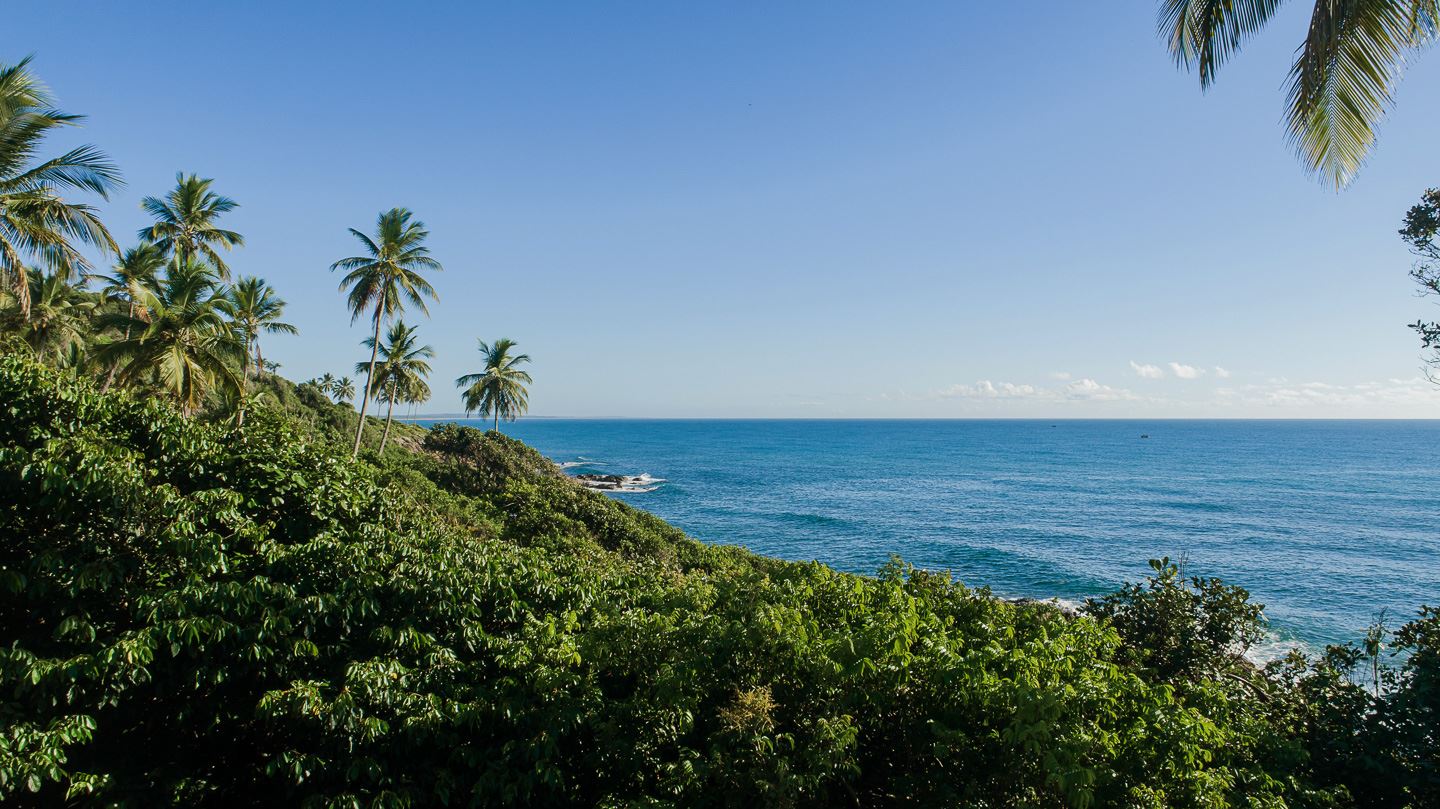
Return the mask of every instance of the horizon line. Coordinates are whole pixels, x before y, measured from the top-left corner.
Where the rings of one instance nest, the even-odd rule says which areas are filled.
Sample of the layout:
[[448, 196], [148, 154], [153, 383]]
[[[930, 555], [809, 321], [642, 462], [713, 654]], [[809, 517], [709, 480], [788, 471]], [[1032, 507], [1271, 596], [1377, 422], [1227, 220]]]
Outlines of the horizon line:
[[[929, 422], [940, 421], [1006, 421], [1055, 422], [1106, 421], [1307, 421], [1315, 422], [1370, 421], [1419, 422], [1440, 421], [1440, 416], [1432, 417], [1380, 416], [1356, 417], [1232, 416], [1153, 416], [1133, 417], [1111, 416], [1078, 417], [1000, 416], [939, 416], [929, 417], [907, 416], [571, 416], [527, 415], [516, 420], [552, 421], [556, 420], [579, 421], [791, 421], [800, 422], [823, 421]], [[441, 413], [432, 415], [396, 416], [392, 420], [405, 422], [450, 420], [457, 421], [490, 421], [494, 418], [483, 418], [458, 414]]]

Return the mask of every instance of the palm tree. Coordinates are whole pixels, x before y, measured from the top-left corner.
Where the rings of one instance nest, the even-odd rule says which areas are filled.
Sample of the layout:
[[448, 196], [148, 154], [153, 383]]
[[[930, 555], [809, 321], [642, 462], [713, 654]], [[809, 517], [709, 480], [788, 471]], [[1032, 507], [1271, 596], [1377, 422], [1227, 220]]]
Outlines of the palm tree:
[[337, 403], [347, 403], [353, 399], [355, 394], [355, 386], [353, 380], [349, 377], [342, 377], [333, 384], [331, 391], [332, 395]]
[[[152, 243], [144, 242], [138, 246], [125, 251], [113, 268], [111, 275], [90, 275], [91, 279], [103, 281], [106, 285], [102, 290], [102, 294], [109, 299], [123, 299], [127, 304], [128, 315], [132, 320], [137, 317], [147, 322], [150, 316], [140, 301], [157, 290], [158, 274], [165, 264], [165, 253]], [[108, 371], [101, 390], [108, 390], [113, 383], [116, 368], [112, 366]], [[123, 338], [128, 339], [130, 335], [128, 326]]]
[[242, 335], [246, 351], [245, 359], [242, 365], [242, 386], [246, 385], [250, 370], [250, 357], [253, 352], [258, 377], [263, 378], [264, 361], [259, 346], [260, 332], [273, 333], [298, 334], [298, 330], [292, 325], [280, 321], [286, 304], [263, 279], [247, 276], [243, 277], [226, 291], [226, 310]]
[[[378, 353], [383, 359], [373, 377], [371, 394], [387, 404], [385, 427], [380, 446], [381, 453], [386, 445], [393, 417], [393, 407], [396, 401], [409, 401], [408, 396], [418, 396], [422, 388], [427, 399], [430, 391], [424, 381], [431, 369], [426, 360], [434, 356], [434, 350], [428, 345], [418, 346], [417, 327], [408, 327], [401, 321], [397, 321], [390, 327], [384, 343], [379, 346]], [[363, 361], [356, 364], [356, 373], [367, 372], [367, 363]], [[376, 352], [372, 340], [368, 338], [363, 344], [372, 349], [372, 357]]]
[[34, 163], [43, 140], [55, 128], [77, 125], [84, 117], [54, 110], [49, 92], [29, 70], [29, 57], [13, 65], [0, 65], [0, 284], [16, 298], [21, 316], [28, 316], [30, 305], [29, 259], [39, 261], [68, 278], [91, 266], [73, 242], [90, 245], [107, 252], [118, 253], [118, 247], [91, 205], [64, 201], [60, 191], [71, 190], [94, 193], [103, 199], [122, 184], [118, 170], [95, 146], [79, 146], [55, 158]]
[[220, 228], [215, 224], [221, 215], [239, 207], [233, 199], [216, 194], [210, 190], [214, 179], [203, 179], [194, 174], [187, 176], [181, 172], [176, 174], [176, 186], [165, 198], [145, 197], [140, 206], [156, 220], [154, 224], [139, 231], [140, 238], [153, 242], [164, 251], [174, 256], [176, 265], [182, 265], [192, 260], [204, 260], [215, 268], [221, 278], [229, 280], [229, 269], [216, 249], [217, 245], [225, 249], [243, 245], [243, 237], [238, 233]]
[[117, 378], [123, 385], [151, 383], [178, 402], [185, 414], [193, 413], [203, 403], [208, 392], [217, 389], [236, 395], [243, 389], [235, 370], [245, 362], [246, 352], [243, 335], [225, 318], [228, 302], [217, 289], [217, 278], [209, 267], [194, 261], [172, 267], [157, 293], [149, 296], [145, 303], [151, 314], [148, 321], [118, 312], [100, 318], [101, 325], [132, 332], [132, 336], [109, 344], [100, 351], [101, 360], [121, 366]]
[[153, 243], [144, 242], [123, 252], [113, 267], [110, 275], [98, 274], [89, 275], [88, 279], [105, 282], [102, 292], [107, 298], [126, 301], [130, 316], [143, 316], [143, 312], [137, 311], [138, 302], [147, 291], [153, 291], [157, 288], [159, 272], [164, 268], [166, 259], [163, 251]]
[[323, 393], [329, 394], [333, 392], [337, 383], [337, 379], [331, 373], [327, 372], [314, 381], [317, 386]]
[[398, 400], [407, 404], [414, 405], [422, 404], [426, 402], [431, 398], [432, 392], [427, 382], [422, 379], [416, 379], [401, 392], [401, 398]]
[[494, 416], [496, 432], [501, 418], [512, 422], [528, 408], [528, 392], [526, 386], [532, 382], [530, 375], [517, 367], [530, 361], [527, 354], [509, 355], [517, 343], [507, 338], [500, 338], [489, 346], [481, 339], [478, 344], [480, 352], [486, 358], [483, 372], [465, 375], [456, 380], [457, 387], [465, 388], [462, 395], [466, 415], [478, 409], [482, 417]]
[[[1309, 28], [1291, 69], [1288, 97], [1288, 128], [1290, 138], [1309, 170], [1323, 175], [1340, 189], [1353, 179], [1376, 140], [1376, 128], [1391, 102], [1405, 58], [1435, 38], [1440, 22], [1440, 0], [1315, 0]], [[1159, 28], [1179, 66], [1198, 71], [1202, 88], [1210, 87], [1221, 64], [1269, 21], [1284, 0], [1160, 0]]]
[[362, 403], [351, 457], [358, 455], [370, 393], [374, 390], [376, 360], [382, 321], [402, 311], [406, 298], [428, 314], [423, 297], [438, 298], [433, 288], [420, 274], [420, 270], [442, 271], [441, 265], [431, 257], [424, 243], [429, 234], [422, 221], [412, 221], [412, 213], [401, 207], [379, 214], [374, 239], [352, 228], [348, 230], [364, 245], [366, 255], [345, 258], [333, 263], [330, 269], [347, 271], [339, 287], [343, 291], [349, 288], [348, 303], [352, 313], [352, 324], [369, 311], [373, 320], [372, 355], [366, 371], [367, 382], [362, 393]]
[[6, 319], [12, 321], [22, 340], [39, 356], [46, 358], [56, 365], [63, 367], [82, 362], [87, 338], [92, 332], [92, 316], [98, 303], [70, 283], [63, 272], [46, 273], [32, 268], [29, 272], [29, 310], [22, 313], [17, 303]]

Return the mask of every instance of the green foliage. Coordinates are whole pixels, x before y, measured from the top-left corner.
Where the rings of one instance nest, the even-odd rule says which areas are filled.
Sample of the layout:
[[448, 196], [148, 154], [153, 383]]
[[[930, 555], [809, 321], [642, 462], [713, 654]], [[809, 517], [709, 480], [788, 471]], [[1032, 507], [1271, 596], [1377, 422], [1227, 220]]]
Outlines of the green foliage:
[[1120, 635], [1102, 622], [1006, 603], [896, 562], [870, 578], [693, 543], [653, 518], [570, 483], [523, 444], [459, 427], [436, 429], [420, 457], [394, 451], [374, 464], [350, 461], [338, 445], [272, 408], [257, 410], [243, 431], [184, 419], [160, 401], [108, 393], [16, 357], [0, 358], [0, 551], [0, 684], [8, 698], [1, 708], [0, 793], [46, 803], [72, 800], [123, 805], [471, 805], [826, 806], [830, 805], [1157, 806], [1280, 805], [1291, 785], [1259, 768], [1258, 720], [1236, 719], [1222, 692], [1202, 679], [1182, 691], [1129, 666]]
[[[1410, 274], [1419, 286], [1421, 294], [1427, 296], [1440, 296], [1440, 245], [1435, 242], [1440, 233], [1440, 189], [1428, 189], [1422, 196], [1421, 201], [1408, 210], [1400, 234], [1416, 258]], [[1430, 365], [1440, 367], [1440, 322], [1418, 320], [1409, 325], [1420, 337], [1423, 348], [1431, 354], [1426, 358]]]
[[145, 296], [143, 311], [113, 312], [98, 319], [102, 328], [116, 329], [126, 335], [107, 344], [98, 352], [102, 365], [116, 367], [118, 381], [129, 384], [146, 383], [175, 400], [187, 414], [198, 409], [212, 392], [229, 395], [243, 392], [242, 374], [247, 350], [242, 331], [226, 317], [231, 305], [211, 268], [201, 263], [173, 264], [156, 292]]
[[1179, 566], [1168, 558], [1148, 562], [1155, 574], [1142, 584], [1129, 583], [1117, 592], [1086, 602], [1085, 613], [1109, 621], [1120, 633], [1135, 664], [1152, 672], [1161, 681], [1194, 680], [1217, 674], [1244, 664], [1242, 654], [1264, 635], [1262, 607], [1249, 601], [1248, 591], [1217, 579], [1183, 578]]

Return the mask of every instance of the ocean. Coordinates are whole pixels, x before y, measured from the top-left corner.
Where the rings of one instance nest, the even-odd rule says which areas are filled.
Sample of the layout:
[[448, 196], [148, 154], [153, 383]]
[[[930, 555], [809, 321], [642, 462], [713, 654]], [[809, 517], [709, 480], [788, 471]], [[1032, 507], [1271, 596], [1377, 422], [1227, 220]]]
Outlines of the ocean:
[[1391, 628], [1413, 616], [1422, 603], [1440, 605], [1440, 421], [624, 420], [525, 419], [502, 428], [558, 462], [580, 462], [569, 471], [652, 476], [665, 480], [652, 492], [610, 495], [652, 512], [705, 542], [742, 545], [758, 553], [796, 560], [817, 560], [852, 573], [873, 573], [894, 554], [919, 567], [950, 571], [970, 587], [988, 586], [995, 594], [1079, 601], [1144, 577], [1151, 557], [1184, 560], [1185, 572], [1243, 586], [1266, 607], [1273, 637], [1256, 655], [1270, 658], [1293, 646], [1312, 653], [1329, 643], [1358, 640], [1383, 611]]

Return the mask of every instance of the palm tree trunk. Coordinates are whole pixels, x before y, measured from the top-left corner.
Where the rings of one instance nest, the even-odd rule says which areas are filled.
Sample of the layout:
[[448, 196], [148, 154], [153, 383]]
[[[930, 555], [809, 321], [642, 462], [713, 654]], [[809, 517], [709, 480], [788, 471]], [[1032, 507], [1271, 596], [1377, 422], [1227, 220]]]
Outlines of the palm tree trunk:
[[244, 351], [244, 360], [242, 363], [242, 372], [240, 382], [240, 397], [236, 415], [236, 423], [237, 429], [243, 427], [248, 390], [249, 367], [250, 355], [249, 346], [247, 345]]
[[394, 399], [394, 385], [393, 381], [389, 387], [387, 413], [385, 426], [380, 447], [380, 451], [382, 454], [389, 436], [392, 419]]
[[493, 429], [498, 433], [499, 410], [497, 409], [494, 416], [494, 425]]
[[367, 371], [365, 386], [362, 392], [362, 406], [359, 413], [359, 419], [352, 452], [352, 458], [357, 457], [365, 424], [365, 420], [372, 379], [378, 352], [381, 323], [381, 310], [378, 303], [375, 312], [374, 338], [372, 344], [372, 354]]
[[[118, 368], [118, 359], [110, 368], [101, 389], [102, 393], [108, 391], [112, 385]], [[135, 316], [135, 303], [132, 297], [129, 303], [128, 315], [132, 321]], [[130, 338], [131, 328], [130, 323], [127, 322], [124, 334], [124, 339], [127, 343]]]
[[[244, 360], [242, 364], [241, 389], [242, 396], [248, 392], [248, 381], [250, 373], [250, 348], [247, 344], [244, 354]], [[258, 344], [255, 348], [257, 358], [258, 356]]]

